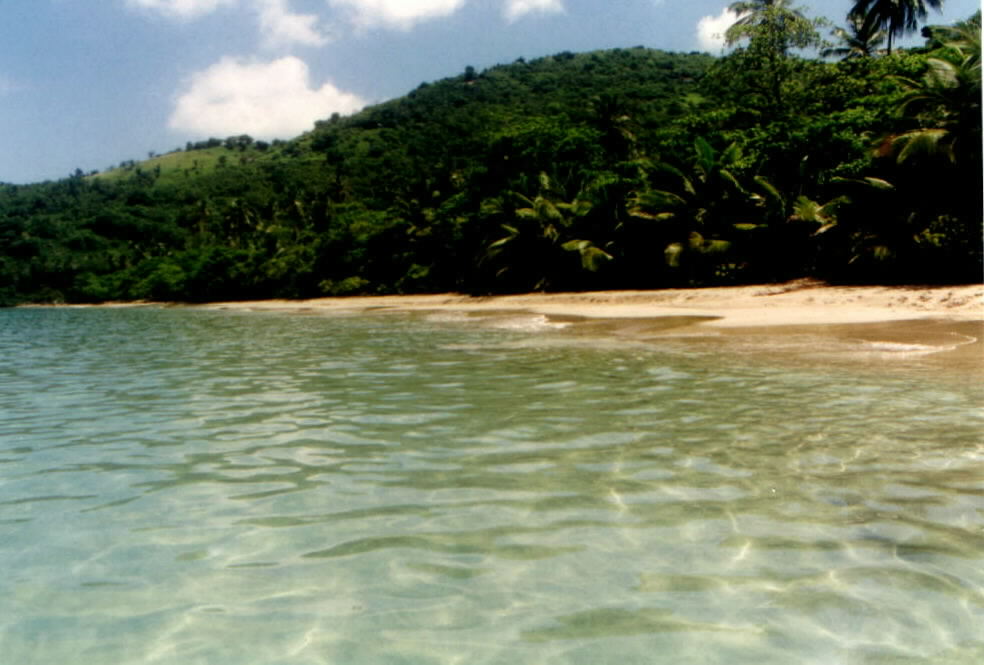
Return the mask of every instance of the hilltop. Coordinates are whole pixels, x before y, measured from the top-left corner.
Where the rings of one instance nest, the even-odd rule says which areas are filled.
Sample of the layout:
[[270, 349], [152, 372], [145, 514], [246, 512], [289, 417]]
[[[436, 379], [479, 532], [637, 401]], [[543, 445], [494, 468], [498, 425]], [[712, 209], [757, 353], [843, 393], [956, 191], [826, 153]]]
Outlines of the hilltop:
[[[0, 185], [0, 301], [84, 301], [141, 299], [200, 301], [334, 295], [452, 291], [476, 293], [704, 285], [780, 280], [805, 276], [854, 281], [961, 281], [979, 270], [979, 200], [964, 193], [980, 163], [936, 163], [929, 157], [902, 163], [890, 149], [872, 150], [880, 140], [941, 121], [942, 111], [928, 108], [918, 119], [899, 114], [906, 83], [927, 76], [927, 52], [837, 64], [790, 57], [784, 63], [779, 99], [756, 89], [757, 66], [746, 51], [724, 59], [636, 47], [541, 58], [460, 73], [347, 117], [332, 116], [294, 140], [265, 143], [243, 135], [209, 140], [101, 173], [27, 186]], [[916, 183], [933, 195], [917, 197]]]

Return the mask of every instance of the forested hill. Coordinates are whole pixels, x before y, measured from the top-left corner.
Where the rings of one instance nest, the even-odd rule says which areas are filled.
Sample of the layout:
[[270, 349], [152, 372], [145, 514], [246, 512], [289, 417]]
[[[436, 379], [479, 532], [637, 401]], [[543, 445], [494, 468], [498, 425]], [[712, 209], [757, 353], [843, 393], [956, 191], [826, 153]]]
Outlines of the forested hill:
[[[846, 281], [978, 281], [981, 269], [980, 68], [953, 42], [931, 42], [923, 50], [833, 63], [744, 48], [725, 58], [633, 48], [556, 56], [462, 73], [346, 118], [331, 117], [295, 140], [270, 144], [242, 136], [204, 141], [139, 163], [35, 185], [0, 185], [0, 302], [72, 302], [141, 299], [190, 301], [429, 291], [497, 292], [700, 285], [776, 280], [807, 275]], [[938, 80], [941, 61], [954, 68], [955, 83]]]

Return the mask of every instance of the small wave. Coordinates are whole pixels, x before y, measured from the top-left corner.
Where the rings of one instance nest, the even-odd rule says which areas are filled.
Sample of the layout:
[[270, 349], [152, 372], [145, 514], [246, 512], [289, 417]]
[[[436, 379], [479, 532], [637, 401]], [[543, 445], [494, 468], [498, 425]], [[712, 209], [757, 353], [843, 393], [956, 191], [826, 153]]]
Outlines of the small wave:
[[546, 315], [525, 315], [496, 318], [488, 321], [487, 325], [493, 328], [507, 330], [534, 332], [544, 330], [559, 330], [569, 327], [571, 323], [565, 322], [559, 322], [550, 320]]
[[471, 318], [468, 313], [459, 311], [449, 311], [447, 312], [437, 312], [429, 314], [425, 317], [426, 321], [438, 323], [458, 323], [467, 321]]
[[936, 353], [942, 351], [953, 350], [957, 346], [943, 345], [945, 346], [934, 345], [902, 343], [882, 341], [876, 341], [872, 342], [864, 342], [865, 350], [892, 354], [919, 355]]
[[976, 337], [957, 333], [950, 333], [948, 335], [959, 339], [947, 344], [927, 344], [894, 342], [881, 340], [854, 340], [862, 346], [861, 352], [888, 356], [903, 357], [921, 356], [953, 351], [964, 345], [972, 344], [978, 341]]

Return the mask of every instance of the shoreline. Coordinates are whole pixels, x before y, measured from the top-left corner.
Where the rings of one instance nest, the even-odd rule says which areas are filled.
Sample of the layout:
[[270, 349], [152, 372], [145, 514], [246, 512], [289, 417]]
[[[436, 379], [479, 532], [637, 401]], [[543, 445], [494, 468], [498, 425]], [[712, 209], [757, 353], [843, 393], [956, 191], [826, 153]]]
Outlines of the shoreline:
[[539, 317], [542, 324], [587, 339], [713, 347], [744, 355], [764, 355], [817, 362], [920, 365], [949, 372], [984, 374], [984, 285], [914, 287], [910, 286], [831, 286], [810, 279], [777, 284], [690, 289], [506, 295], [479, 297], [452, 294], [326, 298], [295, 301], [277, 300], [204, 304], [196, 307], [219, 310], [316, 314], [376, 314], [397, 313], [427, 316], [451, 316], [495, 326], [509, 324], [509, 318], [528, 317], [516, 323], [534, 332], [537, 324], [529, 317]]
[[929, 319], [984, 322], [984, 284], [932, 286], [834, 286], [811, 279], [802, 279], [784, 283], [717, 287], [665, 289], [511, 294], [505, 295], [473, 296], [456, 293], [327, 297], [294, 300], [278, 299], [194, 303], [155, 301], [117, 301], [94, 304], [20, 304], [15, 308], [103, 308], [182, 307], [203, 309], [265, 311], [316, 311], [350, 313], [375, 312], [458, 312], [478, 314], [492, 312], [526, 312], [555, 317], [574, 317], [590, 319], [643, 319], [681, 316], [708, 319], [700, 325], [716, 328], [740, 328], [800, 325], [853, 324]]
[[538, 293], [476, 297], [456, 294], [358, 296], [293, 300], [275, 300], [220, 302], [192, 306], [200, 308], [261, 311], [392, 312], [449, 311], [480, 314], [497, 311], [534, 313], [554, 317], [577, 317], [589, 319], [644, 319], [676, 316], [706, 318], [700, 325], [715, 328], [742, 328], [803, 325], [853, 324], [930, 319], [962, 321], [984, 321], [984, 285], [914, 287], [906, 286], [831, 286], [809, 279], [779, 284], [642, 291], [609, 291], [574, 293]]
[[292, 300], [237, 301], [189, 304], [139, 302], [57, 306], [109, 308], [164, 306], [211, 310], [302, 314], [447, 316], [497, 326], [516, 323], [530, 332], [540, 328], [562, 329], [587, 339], [712, 345], [743, 353], [882, 364], [888, 359], [928, 364], [941, 369], [984, 373], [984, 284], [945, 286], [832, 286], [811, 279], [775, 284], [659, 290], [502, 295], [477, 297], [457, 294], [358, 296]]

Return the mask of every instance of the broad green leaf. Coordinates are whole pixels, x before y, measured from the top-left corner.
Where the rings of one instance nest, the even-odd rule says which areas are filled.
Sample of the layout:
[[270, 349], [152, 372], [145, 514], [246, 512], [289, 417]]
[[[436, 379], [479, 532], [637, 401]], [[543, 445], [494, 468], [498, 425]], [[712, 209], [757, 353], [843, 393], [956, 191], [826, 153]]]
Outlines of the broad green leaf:
[[590, 246], [581, 251], [582, 267], [592, 272], [596, 272], [601, 269], [604, 265], [615, 259], [611, 255], [597, 247]]
[[543, 197], [537, 197], [535, 210], [540, 217], [558, 222], [563, 222], [564, 218], [561, 212], [554, 203]]

